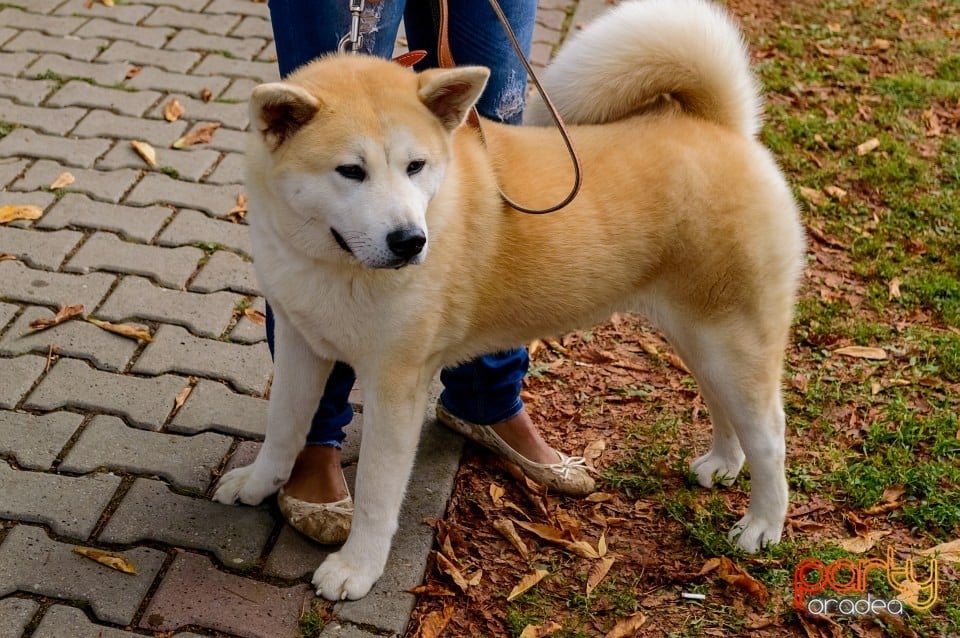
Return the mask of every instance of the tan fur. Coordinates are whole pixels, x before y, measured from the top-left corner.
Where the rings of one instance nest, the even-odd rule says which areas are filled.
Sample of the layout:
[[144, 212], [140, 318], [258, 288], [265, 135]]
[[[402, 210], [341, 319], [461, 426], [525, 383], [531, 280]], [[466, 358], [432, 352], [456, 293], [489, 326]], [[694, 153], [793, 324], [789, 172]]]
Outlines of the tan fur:
[[[484, 124], [485, 144], [474, 129], [458, 125], [483, 86], [487, 72], [474, 68], [418, 74], [391, 63], [359, 56], [332, 56], [306, 66], [283, 83], [259, 86], [252, 101], [253, 133], [249, 153], [250, 219], [257, 273], [277, 317], [276, 370], [266, 443], [255, 463], [225, 476], [216, 500], [257, 503], [286, 481], [333, 360], [347, 361], [356, 369], [364, 392], [365, 428], [357, 480], [357, 511], [350, 540], [315, 572], [317, 591], [330, 599], [364, 596], [382, 571], [413, 456], [429, 381], [442, 366], [599, 322], [615, 311], [642, 311], [662, 329], [697, 378], [714, 420], [714, 446], [691, 465], [701, 484], [730, 483], [747, 457], [754, 479], [750, 509], [730, 534], [748, 552], [779, 539], [787, 504], [780, 377], [803, 250], [803, 236], [792, 196], [769, 153], [748, 133], [755, 125], [723, 100], [757, 100], [730, 88], [731, 98], [702, 99], [599, 124], [573, 126], [572, 135], [585, 170], [579, 196], [561, 211], [541, 216], [516, 213], [499, 198], [497, 186], [526, 206], [544, 206], [563, 199], [573, 176], [559, 136], [553, 129]], [[398, 228], [422, 229], [427, 239], [422, 253], [401, 262], [381, 245], [383, 236]], [[639, 105], [649, 104], [668, 88], [643, 85], [631, 98]], [[362, 166], [366, 179], [343, 176], [343, 166]], [[572, 94], [567, 100], [602, 100], [602, 96]], [[423, 171], [412, 171], [412, 160], [425, 159]]]

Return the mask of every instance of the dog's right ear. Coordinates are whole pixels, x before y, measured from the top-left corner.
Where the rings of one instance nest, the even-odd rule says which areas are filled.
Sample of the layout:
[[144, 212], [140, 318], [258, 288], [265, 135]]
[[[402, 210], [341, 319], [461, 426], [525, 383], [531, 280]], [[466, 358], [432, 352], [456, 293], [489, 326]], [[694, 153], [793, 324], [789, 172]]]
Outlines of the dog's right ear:
[[260, 133], [271, 148], [276, 149], [297, 130], [310, 121], [319, 109], [320, 103], [315, 97], [299, 86], [282, 82], [276, 82], [259, 85], [253, 91], [250, 102], [250, 118], [252, 123]]

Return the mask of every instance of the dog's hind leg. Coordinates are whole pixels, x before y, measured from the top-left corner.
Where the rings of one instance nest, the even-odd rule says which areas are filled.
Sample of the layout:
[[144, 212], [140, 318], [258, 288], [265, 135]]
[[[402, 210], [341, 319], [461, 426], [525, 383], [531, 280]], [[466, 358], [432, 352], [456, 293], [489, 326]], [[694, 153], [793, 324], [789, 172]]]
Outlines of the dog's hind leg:
[[788, 504], [788, 489], [785, 476], [785, 421], [780, 390], [782, 363], [782, 347], [774, 337], [769, 344], [745, 328], [746, 322], [731, 323], [722, 327], [701, 324], [684, 330], [675, 330], [669, 337], [697, 380], [714, 422], [714, 435], [710, 451], [690, 464], [701, 484], [709, 486], [715, 481], [730, 484], [745, 460], [751, 470], [751, 498], [747, 513], [730, 532], [731, 541], [752, 554], [765, 545], [777, 543], [780, 538]]
[[429, 383], [432, 377], [428, 366], [420, 367], [398, 358], [402, 363], [379, 363], [364, 370], [357, 370], [364, 393], [364, 425], [358, 464], [355, 493], [355, 511], [350, 535], [341, 550], [329, 556], [315, 572], [312, 581], [318, 594], [330, 600], [355, 599], [363, 597], [382, 574], [388, 557], [392, 538], [397, 529], [401, 504], [412, 469], [424, 417]]
[[232, 470], [221, 478], [213, 499], [223, 503], [241, 502], [251, 505], [259, 504], [263, 499], [277, 491], [288, 479], [298, 454], [303, 448], [310, 425], [334, 362], [318, 357], [295, 328], [277, 311], [275, 335], [274, 376], [268, 408], [268, 419], [265, 440], [254, 462], [250, 465]]

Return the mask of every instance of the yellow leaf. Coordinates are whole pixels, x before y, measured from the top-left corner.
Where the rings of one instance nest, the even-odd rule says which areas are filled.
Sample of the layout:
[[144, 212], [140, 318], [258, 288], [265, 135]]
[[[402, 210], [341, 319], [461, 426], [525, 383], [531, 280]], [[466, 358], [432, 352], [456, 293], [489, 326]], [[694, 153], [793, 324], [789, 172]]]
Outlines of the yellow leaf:
[[114, 0], [100, 0], [103, 5], [107, 7], [114, 7], [115, 5]]
[[527, 625], [522, 631], [519, 638], [545, 638], [561, 630], [564, 626], [552, 621], [543, 625]]
[[16, 260], [17, 258], [15, 255], [7, 253], [0, 253], [0, 261]]
[[628, 638], [633, 636], [645, 623], [647, 619], [645, 615], [641, 612], [637, 612], [631, 616], [617, 623], [610, 632], [608, 632], [603, 638]]
[[500, 518], [493, 522], [493, 527], [505, 537], [521, 555], [523, 558], [527, 558], [529, 550], [518, 534], [512, 522], [508, 519]]
[[29, 220], [34, 220], [40, 218], [43, 214], [43, 209], [37, 206], [31, 205], [5, 205], [0, 208], [0, 224], [6, 223], [22, 219]]
[[99, 563], [115, 570], [130, 574], [137, 574], [134, 566], [126, 559], [119, 555], [92, 548], [75, 547], [71, 550], [77, 554]]
[[83, 304], [62, 306], [53, 318], [39, 318], [30, 322], [31, 332], [38, 332], [53, 327], [73, 318], [83, 314], [84, 308]]
[[586, 585], [586, 594], [590, 595], [607, 574], [615, 561], [614, 556], [603, 557], [599, 562], [593, 564], [588, 573]]
[[533, 587], [550, 573], [546, 570], [538, 569], [523, 576], [517, 585], [511, 591], [506, 598], [508, 602], [512, 601]]
[[207, 143], [211, 142], [214, 134], [220, 127], [220, 123], [215, 122], [199, 126], [189, 133], [175, 141], [172, 145], [173, 148], [178, 149], [188, 147], [193, 145]]
[[145, 142], [136, 140], [131, 142], [131, 145], [135, 151], [144, 161], [149, 167], [156, 167], [157, 165], [156, 153], [153, 147], [149, 144]]
[[504, 497], [505, 492], [504, 488], [494, 483], [490, 483], [489, 493], [493, 504], [499, 507], [502, 503], [503, 495]]
[[874, 547], [879, 539], [889, 534], [891, 532], [878, 530], [876, 531], [869, 531], [862, 535], [858, 535], [854, 537], [838, 541], [838, 544], [847, 551], [856, 554], [865, 553]]
[[65, 172], [60, 174], [56, 180], [50, 184], [49, 188], [52, 190], [63, 188], [74, 183], [76, 178], [69, 172]]
[[154, 341], [148, 329], [137, 326], [120, 324], [116, 324], [88, 317], [87, 321], [107, 331], [129, 338], [149, 343]]
[[182, 406], [192, 391], [193, 386], [188, 383], [177, 395], [175, 398], [174, 413], [176, 413]]
[[856, 152], [858, 156], [862, 156], [867, 154], [877, 149], [880, 145], [880, 141], [876, 138], [872, 138], [856, 146]]
[[247, 308], [243, 310], [244, 314], [250, 321], [259, 326], [265, 326], [266, 322], [266, 316], [261, 312], [252, 308]]
[[230, 210], [226, 213], [226, 217], [233, 218], [234, 222], [241, 220], [246, 216], [247, 210], [247, 198], [243, 193], [239, 193], [237, 197], [237, 204]]
[[185, 109], [176, 98], [171, 98], [164, 107], [163, 111], [163, 115], [166, 120], [170, 122], [177, 121], [185, 113]]
[[960, 539], [956, 539], [919, 552], [921, 555], [932, 556], [945, 560], [951, 563], [960, 564]]
[[847, 346], [833, 351], [833, 353], [849, 357], [873, 360], [886, 360], [887, 354], [882, 348], [854, 346]]

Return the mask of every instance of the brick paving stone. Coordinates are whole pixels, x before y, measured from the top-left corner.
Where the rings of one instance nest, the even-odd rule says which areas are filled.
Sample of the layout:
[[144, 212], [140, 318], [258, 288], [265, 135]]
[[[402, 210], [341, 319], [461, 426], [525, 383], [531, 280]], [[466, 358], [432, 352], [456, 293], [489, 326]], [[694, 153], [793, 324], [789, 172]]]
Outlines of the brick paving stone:
[[264, 565], [263, 571], [264, 575], [288, 580], [298, 580], [312, 574], [321, 563], [335, 548], [325, 547], [308, 539], [288, 525], [284, 525]]
[[[112, 6], [107, 6], [101, 2], [86, 3], [85, 1], [82, 16], [103, 18], [127, 24], [137, 24], [152, 11], [151, 7], [124, 3], [116, 3]], [[78, 9], [75, 3], [66, 2], [60, 4], [59, 8], [53, 13], [56, 15], [78, 15]]]
[[98, 138], [118, 138], [145, 141], [155, 146], [168, 147], [185, 133], [187, 127], [184, 122], [168, 122], [164, 120], [153, 120], [140, 117], [133, 117], [115, 114], [109, 111], [99, 109], [90, 112], [78, 125], [71, 134], [81, 138], [89, 137]]
[[[34, 205], [46, 210], [55, 200], [55, 194], [47, 192], [20, 192], [0, 190], [0, 206], [11, 204], [14, 205]], [[7, 226], [17, 228], [30, 228], [34, 221], [18, 220], [7, 224]]]
[[40, 76], [50, 72], [61, 78], [70, 79], [70, 78], [91, 81], [103, 86], [112, 86], [124, 80], [131, 68], [130, 64], [90, 62], [74, 60], [57, 54], [45, 54], [38, 59], [30, 66], [29, 74]]
[[317, 638], [378, 638], [384, 634], [379, 633], [372, 633], [350, 623], [342, 623], [336, 620], [333, 620], [325, 625]]
[[153, 173], [146, 176], [127, 197], [126, 202], [132, 204], [146, 205], [158, 203], [164, 203], [180, 207], [202, 211], [218, 217], [223, 217], [236, 205], [237, 195], [243, 190], [237, 185], [225, 186], [198, 184], [174, 180], [166, 175]]
[[55, 82], [48, 80], [33, 80], [5, 77], [0, 77], [0, 96], [9, 98], [18, 103], [36, 106], [40, 104], [57, 86]]
[[101, 468], [143, 475], [160, 476], [179, 488], [203, 491], [210, 485], [213, 471], [218, 468], [232, 445], [232, 439], [223, 435], [208, 433], [186, 436], [149, 432], [129, 427], [119, 418], [101, 415], [94, 418], [86, 427], [57, 470], [65, 472], [88, 473]]
[[133, 425], [152, 430], [160, 430], [173, 407], [175, 396], [188, 384], [185, 378], [169, 375], [147, 378], [115, 374], [94, 369], [82, 361], [62, 357], [53, 366], [38, 386], [25, 401], [24, 408], [48, 411], [68, 407], [94, 412], [120, 415]]
[[7, 598], [0, 601], [0, 619], [4, 619], [0, 626], [0, 638], [21, 638], [26, 627], [39, 607], [38, 603], [32, 600], [15, 598]]
[[155, 10], [142, 24], [149, 26], [173, 27], [178, 29], [189, 28], [196, 28], [203, 32], [224, 35], [230, 32], [238, 23], [240, 17], [229, 14], [211, 14], [205, 11], [200, 21], [195, 12], [182, 11], [172, 7], [162, 7]]
[[212, 218], [200, 212], [192, 210], [182, 210], [163, 231], [157, 240], [157, 244], [163, 246], [181, 246], [195, 244], [214, 244], [235, 250], [249, 256], [252, 251], [248, 226]]
[[245, 129], [248, 123], [248, 108], [246, 103], [234, 102], [213, 101], [207, 102], [187, 95], [174, 93], [166, 96], [162, 102], [158, 104], [147, 113], [147, 117], [160, 119], [164, 117], [163, 112], [165, 106], [170, 99], [176, 99], [184, 109], [183, 119], [194, 121], [211, 122], [220, 122], [223, 126], [240, 130]]
[[4, 160], [0, 160], [0, 191], [4, 190], [4, 187], [22, 174], [29, 164], [29, 160], [11, 159], [9, 158]]
[[227, 153], [211, 174], [205, 178], [205, 183], [226, 185], [231, 184], [243, 184], [245, 181], [245, 168], [244, 155], [240, 153]]
[[267, 420], [267, 400], [236, 393], [223, 384], [212, 380], [200, 379], [167, 428], [173, 432], [193, 433], [211, 430], [248, 438], [263, 439]]
[[246, 104], [250, 97], [254, 88], [257, 86], [257, 82], [248, 78], [235, 78], [227, 89], [218, 97], [222, 100], [235, 100]]
[[[120, 372], [126, 367], [137, 349], [137, 342], [106, 331], [88, 322], [80, 320], [72, 320], [42, 331], [32, 331], [29, 326], [32, 321], [39, 319], [51, 319], [55, 313], [47, 308], [33, 306], [28, 308], [0, 341], [0, 356], [15, 356], [27, 353], [40, 354], [46, 356], [52, 346], [57, 355], [88, 360], [98, 368], [113, 372]], [[84, 308], [89, 313], [92, 308]]]
[[5, 410], [0, 412], [0, 453], [14, 458], [20, 467], [35, 470], [51, 470], [53, 462], [70, 439], [83, 420], [82, 415], [66, 412], [56, 412], [38, 416], [26, 413]]
[[310, 587], [304, 584], [284, 588], [218, 571], [207, 557], [185, 551], [177, 556], [144, 613], [140, 626], [154, 631], [171, 630], [181, 626], [194, 625], [247, 638], [275, 638], [298, 635], [298, 618], [314, 597]]
[[95, 199], [113, 203], [118, 203], [125, 193], [132, 187], [139, 177], [138, 171], [127, 169], [108, 171], [71, 168], [49, 160], [40, 160], [35, 163], [22, 178], [12, 185], [11, 190], [34, 191], [49, 187], [63, 172], [70, 172], [76, 180], [65, 188], [71, 191], [83, 193]]
[[226, 152], [241, 153], [245, 151], [247, 144], [247, 132], [221, 128], [216, 133], [209, 144], [210, 148]]
[[271, 40], [267, 47], [258, 55], [256, 59], [260, 61], [269, 62], [276, 64], [277, 62], [277, 56], [275, 42]]
[[83, 17], [42, 15], [26, 12], [19, 9], [5, 8], [0, 11], [0, 24], [20, 30], [35, 30], [51, 35], [63, 36], [72, 33], [86, 21]]
[[[33, 62], [39, 55], [28, 52], [11, 53], [0, 51], [0, 76], [8, 76], [13, 77], [17, 76]], [[9, 29], [0, 29], [0, 43], [12, 37], [16, 32]]]
[[149, 242], [155, 236], [172, 213], [170, 209], [161, 206], [139, 207], [124, 206], [95, 201], [81, 194], [67, 194], [62, 198], [41, 218], [34, 223], [34, 228], [53, 229], [74, 226], [117, 232], [124, 236], [144, 242]]
[[4, 360], [3, 366], [0, 366], [0, 408], [11, 410], [30, 389], [43, 372], [46, 366], [46, 358], [32, 355], [26, 355]]
[[[176, 172], [177, 177], [182, 180], [198, 181], [220, 160], [221, 152], [212, 150], [202, 150], [195, 147], [188, 149], [180, 150], [168, 148], [155, 148], [159, 170], [170, 169]], [[96, 163], [97, 169], [111, 169], [124, 168], [147, 169], [143, 159], [134, 151], [130, 143], [126, 141], [118, 141], [113, 148]]]
[[0, 121], [22, 125], [47, 133], [63, 135], [70, 131], [86, 113], [86, 109], [78, 108], [42, 108], [19, 105], [10, 100], [0, 98]]
[[228, 461], [224, 468], [224, 474], [235, 468], [250, 465], [254, 461], [262, 446], [261, 441], [241, 441], [237, 446], [233, 454]]
[[101, 48], [107, 45], [109, 41], [105, 39], [91, 37], [77, 38], [65, 38], [61, 36], [49, 36], [36, 31], [23, 31], [3, 45], [5, 50], [16, 52], [22, 51], [59, 54], [72, 59], [90, 62], [97, 56]]
[[192, 29], [182, 29], [167, 43], [165, 50], [193, 50], [216, 51], [228, 51], [238, 58], [250, 60], [266, 45], [266, 40], [257, 38], [237, 38], [203, 33]]
[[200, 53], [192, 51], [171, 51], [152, 48], [125, 41], [115, 41], [99, 56], [98, 61], [125, 62], [143, 66], [155, 66], [167, 71], [185, 73], [203, 58]]
[[[262, 38], [266, 40], [273, 40], [273, 34], [272, 27], [269, 19], [264, 18], [257, 16], [246, 16], [236, 28], [229, 34], [235, 37], [255, 37]], [[208, 7], [207, 12], [211, 11]]]
[[92, 167], [96, 158], [104, 153], [112, 143], [105, 139], [74, 139], [42, 134], [26, 128], [18, 128], [0, 140], [0, 157], [29, 157], [53, 159], [69, 166]]
[[225, 379], [241, 392], [262, 395], [265, 390], [272, 368], [266, 344], [246, 345], [195, 337], [182, 327], [164, 324], [157, 329], [153, 343], [149, 344], [133, 367], [133, 372], [147, 374], [161, 374], [167, 372], [175, 372], [209, 378]]
[[[130, 632], [93, 623], [82, 610], [64, 605], [53, 605], [48, 609], [40, 623], [32, 635], [33, 638], [143, 638], [143, 634]], [[199, 635], [189, 632], [178, 632], [170, 638], [203, 638]], [[14, 638], [20, 638], [18, 633]], [[4, 635], [0, 633], [0, 638]]]
[[261, 295], [251, 261], [246, 261], [237, 255], [227, 251], [216, 251], [189, 286], [189, 290], [201, 292], [214, 292], [220, 290], [231, 290], [245, 294], [254, 295]]
[[67, 256], [77, 245], [83, 237], [82, 233], [66, 230], [47, 232], [39, 232], [18, 228], [0, 226], [0, 253], [13, 254], [25, 263], [36, 268], [56, 270]]
[[219, 78], [207, 76], [198, 77], [167, 71], [154, 67], [144, 67], [142, 71], [125, 84], [130, 88], [141, 90], [146, 89], [168, 92], [186, 92], [193, 96], [200, 97], [205, 89], [209, 89], [217, 98], [230, 82], [227, 78]]
[[4, 328], [20, 309], [17, 305], [0, 302], [0, 333], [2, 333]]
[[252, 566], [261, 554], [274, 526], [274, 520], [265, 507], [253, 507], [238, 505], [226, 505], [205, 499], [176, 494], [160, 481], [138, 477], [97, 539], [106, 543], [134, 543], [147, 540], [212, 552], [223, 565], [236, 568]]
[[158, 6], [173, 6], [184, 10], [198, 12], [204, 9], [205, 5], [208, 4], [209, 0], [140, 0], [139, 4]]
[[205, 7], [204, 12], [210, 14], [223, 13], [258, 16], [262, 18], [269, 18], [269, 13], [264, 3], [250, 3], [243, 0], [215, 0]]
[[149, 108], [158, 102], [162, 96], [160, 92], [148, 91], [128, 91], [94, 85], [87, 82], [74, 80], [68, 82], [48, 99], [45, 104], [54, 107], [80, 106], [111, 110], [122, 115], [135, 116], [140, 116]]
[[95, 18], [88, 21], [75, 31], [74, 35], [83, 38], [103, 38], [110, 41], [117, 40], [125, 40], [160, 49], [176, 30], [165, 28], [122, 24], [114, 21], [101, 18]]
[[5, 299], [57, 307], [74, 304], [82, 304], [87, 308], [94, 308], [104, 297], [114, 280], [115, 276], [99, 273], [84, 275], [75, 275], [30, 269], [19, 261], [1, 261], [0, 266], [0, 281], [4, 281], [2, 295]]
[[[230, 336], [231, 340], [243, 343], [255, 343], [266, 340], [265, 326], [254, 322], [249, 317], [244, 314], [239, 319]], [[265, 313], [265, 300], [261, 297], [256, 297], [252, 303], [251, 308], [261, 313]]]
[[40, 472], [29, 472], [13, 469], [6, 463], [0, 462], [0, 515], [5, 519], [46, 524], [58, 535], [82, 540], [88, 538], [121, 482], [120, 477], [101, 473], [78, 477], [65, 476]]
[[101, 270], [146, 276], [165, 286], [173, 288], [182, 288], [196, 268], [197, 263], [203, 256], [203, 250], [191, 247], [165, 248], [124, 241], [111, 233], [99, 232], [90, 237], [87, 241], [65, 265], [64, 270], [70, 272], [88, 272], [94, 270]]
[[87, 602], [98, 619], [123, 625], [131, 623], [165, 558], [165, 553], [153, 549], [142, 547], [118, 553], [136, 567], [137, 575], [125, 574], [73, 553], [74, 545], [51, 540], [41, 528], [19, 525], [11, 530], [0, 546], [0, 596], [19, 590], [43, 596]]
[[112, 321], [122, 321], [130, 319], [150, 320], [186, 326], [192, 333], [216, 339], [221, 336], [233, 317], [234, 311], [244, 298], [240, 295], [224, 292], [201, 294], [168, 289], [156, 286], [146, 279], [129, 275], [123, 278], [105, 302], [96, 312], [95, 316]]
[[262, 83], [280, 80], [277, 64], [273, 63], [233, 59], [218, 54], [210, 54], [191, 72], [199, 76], [205, 75], [235, 77], [248, 77]]

